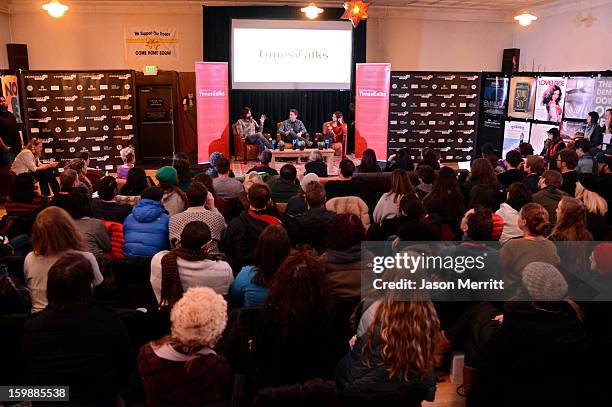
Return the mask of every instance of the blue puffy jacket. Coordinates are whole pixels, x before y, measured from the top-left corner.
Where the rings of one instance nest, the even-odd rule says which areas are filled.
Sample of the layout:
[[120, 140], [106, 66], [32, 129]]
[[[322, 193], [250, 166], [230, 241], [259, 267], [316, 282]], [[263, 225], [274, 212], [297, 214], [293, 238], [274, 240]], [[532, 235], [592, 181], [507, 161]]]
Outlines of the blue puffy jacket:
[[125, 219], [123, 227], [125, 244], [124, 245], [124, 251], [126, 256], [144, 256], [151, 257], [161, 251], [169, 248], [169, 216], [166, 212], [162, 203], [160, 202], [148, 199], [141, 199], [134, 207], [131, 214]]

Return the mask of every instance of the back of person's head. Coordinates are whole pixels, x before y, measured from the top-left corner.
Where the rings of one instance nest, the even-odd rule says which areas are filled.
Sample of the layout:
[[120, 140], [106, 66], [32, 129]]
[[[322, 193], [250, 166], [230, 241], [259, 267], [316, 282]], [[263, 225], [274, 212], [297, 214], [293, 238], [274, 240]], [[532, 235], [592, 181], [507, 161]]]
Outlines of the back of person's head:
[[402, 215], [411, 218], [415, 219], [424, 214], [425, 210], [420, 200], [417, 195], [413, 194], [409, 194], [402, 197], [399, 203], [399, 208]]
[[145, 199], [154, 201], [161, 202], [161, 201], [163, 197], [163, 191], [158, 187], [155, 186], [147, 188], [141, 193], [141, 200], [145, 200]]
[[496, 156], [494, 157], [497, 158], [497, 154], [494, 147], [491, 143], [486, 143], [481, 146], [481, 151], [483, 158], [487, 158], [492, 156]]
[[78, 173], [82, 173], [86, 167], [86, 161], [82, 158], [73, 158], [67, 163], [65, 168], [74, 170]]
[[391, 185], [390, 192], [396, 194], [396, 197], [408, 194], [415, 194], [414, 188], [411, 182], [407, 171], [403, 169], [397, 169], [392, 172], [391, 177]]
[[77, 154], [77, 158], [81, 158], [82, 159], [86, 162], [90, 159], [90, 153], [84, 149]]
[[177, 185], [178, 181], [178, 177], [176, 169], [170, 166], [164, 166], [156, 171], [155, 176], [160, 185], [161, 189], [168, 189], [172, 186]]
[[557, 220], [551, 235], [555, 236], [555, 240], [572, 241], [588, 241], [593, 239], [592, 235], [587, 228], [587, 212], [584, 206], [578, 199], [571, 197], [564, 197], [558, 202]]
[[257, 210], [265, 209], [267, 205], [271, 198], [271, 192], [268, 186], [264, 184], [255, 184], [247, 191], [247, 196], [250, 206]]
[[120, 190], [120, 195], [133, 196], [137, 196], [141, 195], [143, 191], [147, 188], [147, 178], [146, 173], [144, 169], [140, 167], [134, 167], [129, 170], [128, 173], [125, 184], [123, 186]]
[[545, 168], [545, 163], [544, 158], [538, 155], [528, 155], [530, 156], [527, 156], [525, 167], [532, 173], [536, 173], [534, 174], [540, 175], [544, 172]]
[[427, 165], [421, 165], [417, 170], [417, 174], [422, 183], [427, 184], [433, 184], [436, 175], [434, 170], [431, 166]]
[[605, 275], [610, 275], [612, 272], [612, 242], [607, 242], [603, 243], [599, 243], [594, 249], [592, 253], [591, 260], [591, 269]]
[[339, 167], [342, 177], [346, 178], [350, 178], [352, 177], [355, 170], [355, 166], [352, 160], [351, 160], [347, 158], [343, 158], [340, 162]]
[[397, 235], [402, 241], [438, 241], [441, 237], [441, 230], [438, 224], [432, 221], [430, 214], [424, 214], [415, 219], [411, 220], [399, 228]]
[[295, 181], [297, 177], [297, 171], [295, 166], [291, 164], [284, 164], [281, 168], [279, 173], [281, 178], [286, 181], [295, 182]]
[[492, 209], [495, 202], [495, 191], [488, 187], [482, 184], [478, 184], [473, 187], [470, 192], [469, 197], [468, 208], [474, 208], [480, 206], [488, 209]]
[[194, 177], [194, 182], [198, 182], [202, 183], [213, 196], [216, 196], [216, 192], [213, 185], [213, 178], [209, 175], [205, 173], [200, 173]]
[[263, 287], [268, 287], [274, 275], [279, 267], [289, 255], [291, 248], [289, 237], [284, 227], [277, 225], [269, 225], [263, 230], [258, 239], [253, 255], [253, 264], [256, 268], [256, 273], [252, 280], [253, 283]]
[[188, 202], [190, 207], [195, 207], [202, 206], [205, 204], [208, 193], [208, 189], [201, 182], [195, 181], [188, 186], [186, 194]]
[[193, 251], [199, 251], [205, 245], [211, 241], [211, 232], [209, 226], [205, 223], [201, 221], [194, 221], [187, 223], [180, 234], [180, 244], [182, 248]]
[[11, 201], [21, 203], [30, 204], [36, 196], [35, 185], [36, 179], [28, 172], [17, 175], [14, 180], [12, 186], [10, 195]]
[[42, 256], [50, 256], [70, 250], [83, 250], [83, 244], [82, 237], [70, 215], [64, 209], [53, 206], [45, 209], [38, 214], [32, 228], [32, 249], [35, 254]]
[[546, 170], [542, 175], [542, 179], [543, 179], [547, 187], [550, 187], [561, 188], [563, 181], [563, 176], [558, 171], [554, 170]]
[[224, 156], [221, 156], [216, 159], [215, 167], [218, 173], [222, 175], [225, 175], [229, 173], [230, 169], [230, 163], [229, 159]]
[[321, 162], [323, 161], [323, 157], [322, 153], [318, 150], [314, 150], [310, 153], [308, 161], [311, 162]]
[[359, 246], [364, 239], [366, 231], [361, 220], [357, 215], [345, 213], [337, 215], [336, 219], [330, 226], [327, 237], [326, 244], [326, 250], [342, 251], [346, 251], [356, 246]]
[[98, 189], [98, 195], [100, 199], [108, 201], [113, 200], [117, 194], [118, 190], [118, 186], [117, 182], [115, 178], [111, 176], [104, 176], [100, 181]]
[[494, 169], [489, 160], [484, 158], [479, 158], [474, 160], [471, 166], [470, 174], [468, 178], [469, 181], [474, 182], [481, 184], [495, 185], [497, 182], [497, 177]]
[[599, 113], [595, 111], [592, 111], [587, 114], [590, 116], [592, 125], [598, 125], [599, 123], [600, 117]]
[[74, 187], [77, 183], [78, 179], [78, 175], [76, 171], [72, 169], [65, 169], [60, 175], [60, 183], [61, 187], [66, 189]]
[[305, 194], [308, 183], [315, 182], [319, 183], [320, 182], [320, 178], [314, 173], [309, 173], [305, 175], [304, 176], [300, 182], [301, 193]]
[[120, 156], [124, 164], [133, 164], [135, 160], [135, 156], [134, 149], [131, 147], [124, 147], [120, 152]]
[[64, 202], [63, 207], [70, 215], [73, 219], [77, 220], [86, 217], [92, 217], [90, 202], [89, 197], [83, 192], [78, 190], [74, 190], [69, 193], [66, 197]]
[[359, 167], [362, 172], [376, 172], [381, 168], [378, 166], [376, 154], [374, 150], [369, 148], [364, 150], [362, 154], [361, 162]]
[[507, 201], [511, 202], [519, 207], [521, 207], [526, 204], [532, 201], [532, 194], [530, 189], [526, 185], [521, 182], [513, 182], [508, 188], [508, 196]]
[[591, 144], [589, 140], [585, 139], [579, 139], [575, 141], [575, 146], [576, 150], [581, 150], [583, 154], [587, 154], [590, 152]]
[[309, 208], [316, 208], [320, 207], [325, 203], [326, 195], [324, 187], [318, 182], [311, 182], [306, 186], [305, 195], [305, 199], [307, 204]]
[[224, 298], [209, 287], [190, 287], [183, 295], [181, 299], [176, 302], [172, 308], [170, 315], [172, 339], [176, 341], [184, 347], [195, 350], [204, 347], [214, 347], [224, 331], [227, 323], [227, 304]]
[[518, 149], [523, 157], [525, 158], [529, 156], [534, 154], [533, 146], [529, 143], [525, 142], [521, 142], [523, 143], [520, 143]]
[[91, 301], [93, 294], [92, 288], [94, 277], [92, 266], [90, 261], [81, 254], [73, 252], [71, 253], [66, 253], [55, 262], [48, 271], [47, 280], [47, 294], [48, 304], [47, 308], [56, 311], [64, 311], [73, 310], [88, 305]]
[[599, 193], [600, 189], [600, 178], [594, 174], [588, 173], [580, 174], [576, 187], [575, 197], [583, 203], [588, 212], [600, 215], [606, 215], [609, 209], [607, 202]]
[[259, 154], [259, 160], [262, 164], [267, 165], [271, 162], [272, 158], [272, 154], [270, 150], [266, 149]]
[[396, 160], [398, 168], [401, 168], [407, 171], [414, 171], [414, 163], [412, 157], [412, 149], [405, 147], [397, 151]]
[[565, 148], [566, 149], [562, 149], [559, 153], [559, 161], [566, 166], [569, 170], [575, 169], [578, 163], [578, 157], [577, 153], [573, 149]]
[[191, 179], [193, 176], [191, 171], [191, 167], [189, 161], [184, 159], [175, 159], [173, 163], [173, 167], [177, 173], [178, 183], [182, 182], [182, 181]]
[[506, 153], [505, 161], [511, 166], [515, 168], [519, 166], [522, 161], [522, 156], [520, 151], [515, 149], [511, 150]]
[[568, 286], [567, 282], [559, 270], [551, 264], [543, 262], [533, 262], [526, 265], [521, 274], [522, 285], [527, 293], [528, 297], [534, 301], [562, 301], [567, 297]]
[[519, 214], [520, 216], [520, 221], [522, 221], [527, 231], [532, 235], [537, 236], [541, 236], [545, 233], [549, 226], [549, 215], [546, 209], [541, 205], [533, 202], [524, 205]]
[[299, 252], [288, 257], [277, 270], [270, 284], [267, 298], [267, 302], [270, 306], [279, 325], [281, 336], [301, 336], [322, 320], [328, 319], [333, 308], [333, 301], [322, 263], [318, 258], [305, 252]]
[[456, 210], [455, 213], [458, 215], [463, 214], [464, 210], [463, 206], [464, 206], [465, 199], [462, 192], [454, 170], [444, 165], [439, 171], [437, 176], [432, 186], [432, 189], [428, 195], [424, 198], [424, 202], [437, 207], [448, 206], [454, 206]]
[[471, 210], [466, 214], [465, 225], [466, 228], [465, 233], [471, 239], [475, 241], [487, 241], [491, 240], [493, 228], [492, 212], [489, 208], [481, 207], [479, 206]]

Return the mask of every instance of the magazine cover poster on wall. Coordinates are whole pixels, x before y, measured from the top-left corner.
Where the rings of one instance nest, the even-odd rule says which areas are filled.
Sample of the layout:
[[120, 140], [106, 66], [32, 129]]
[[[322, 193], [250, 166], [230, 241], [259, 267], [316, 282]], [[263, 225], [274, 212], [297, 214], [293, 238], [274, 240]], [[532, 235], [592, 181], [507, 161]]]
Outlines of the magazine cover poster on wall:
[[508, 109], [508, 116], [515, 118], [526, 119], [532, 119], [534, 114], [536, 85], [536, 78], [532, 77], [522, 77], [513, 77], [510, 82], [509, 104]]
[[535, 109], [535, 113], [534, 118], [539, 121], [559, 123], [562, 121], [565, 95], [567, 83], [567, 79], [560, 77], [541, 77], [537, 79], [537, 87]]

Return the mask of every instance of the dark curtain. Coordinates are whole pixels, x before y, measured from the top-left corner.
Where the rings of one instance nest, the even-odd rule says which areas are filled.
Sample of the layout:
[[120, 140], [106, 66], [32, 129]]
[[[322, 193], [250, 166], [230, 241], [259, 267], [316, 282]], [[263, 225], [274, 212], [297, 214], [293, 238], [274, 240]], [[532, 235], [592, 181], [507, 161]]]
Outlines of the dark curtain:
[[[331, 120], [332, 113], [337, 110], [342, 112], [346, 121], [349, 125], [348, 151], [353, 151], [354, 147], [353, 127], [354, 119], [353, 91], [307, 90], [230, 90], [230, 121], [235, 122], [244, 106], [250, 106], [257, 120], [262, 113], [267, 116], [265, 131], [272, 134], [276, 132], [276, 123], [287, 118], [289, 109], [294, 108], [299, 111], [301, 119], [311, 134], [321, 131], [322, 123]], [[203, 27], [204, 61], [217, 62], [229, 62], [231, 76], [231, 18], [306, 20], [299, 7], [277, 6], [217, 7], [211, 6], [203, 6]], [[366, 62], [366, 21], [362, 21], [353, 32], [353, 59], [352, 90], [354, 90], [354, 64]], [[344, 11], [340, 8], [326, 8], [317, 20], [338, 20]], [[230, 136], [230, 148], [233, 149], [233, 140]]]

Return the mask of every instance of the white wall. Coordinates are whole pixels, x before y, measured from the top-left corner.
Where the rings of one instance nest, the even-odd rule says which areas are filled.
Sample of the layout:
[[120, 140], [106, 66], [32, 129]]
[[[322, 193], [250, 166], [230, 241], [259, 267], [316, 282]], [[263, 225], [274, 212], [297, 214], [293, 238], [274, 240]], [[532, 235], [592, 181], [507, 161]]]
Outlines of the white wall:
[[[609, 46], [612, 35], [612, 2], [591, 9], [587, 8], [588, 2], [579, 2], [576, 7], [559, 14], [542, 17], [530, 26], [526, 27], [515, 26], [513, 46], [521, 49], [521, 68], [526, 64], [527, 70], [531, 70], [533, 64], [537, 72], [539, 64], [541, 71], [593, 71], [612, 69], [612, 52]], [[590, 11], [596, 19], [591, 27], [577, 24], [576, 20], [579, 12], [585, 17]]]
[[479, 71], [484, 70], [495, 71], [501, 69], [503, 49], [512, 47], [513, 24], [509, 23], [488, 23], [468, 21], [443, 21], [410, 19], [393, 17], [368, 18], [367, 37], [367, 62], [390, 62], [393, 70], [468, 71]]
[[6, 44], [11, 43], [10, 36], [9, 18], [9, 14], [0, 11], [0, 69], [8, 69], [9, 66], [7, 57]]

